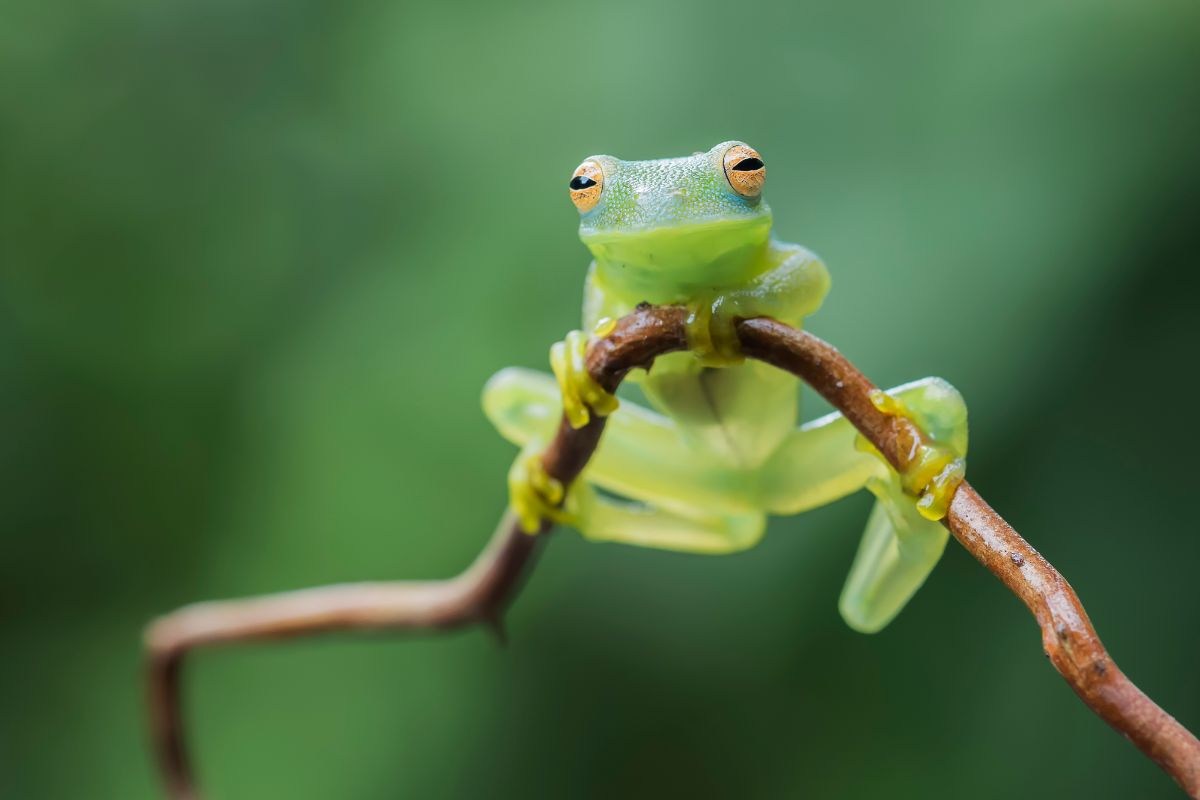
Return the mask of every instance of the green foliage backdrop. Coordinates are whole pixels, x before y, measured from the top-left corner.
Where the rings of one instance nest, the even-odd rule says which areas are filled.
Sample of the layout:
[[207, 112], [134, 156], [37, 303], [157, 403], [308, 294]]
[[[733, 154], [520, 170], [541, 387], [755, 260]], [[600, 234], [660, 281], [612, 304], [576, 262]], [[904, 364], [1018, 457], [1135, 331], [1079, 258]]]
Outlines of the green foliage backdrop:
[[[257, 0], [100, 0], [69, 5], [3, 0], [0, 13], [0, 796], [18, 798], [149, 798], [157, 795], [140, 728], [139, 627], [151, 616], [183, 603], [343, 580], [448, 576], [477, 553], [504, 503], [503, 474], [514, 452], [488, 428], [477, 403], [483, 381], [504, 364], [544, 366], [548, 344], [576, 323], [585, 259], [564, 185], [572, 167], [591, 152], [641, 158], [681, 154], [740, 137], [764, 152], [779, 235], [817, 250], [832, 268], [834, 291], [811, 325], [884, 386], [939, 373], [962, 389], [973, 413], [972, 482], [1074, 582], [1119, 664], [1172, 713], [1200, 728], [1196, 390], [1196, 224], [1200, 178], [1200, 11], [1193, 2], [820, 2], [394, 3]], [[955, 545], [907, 611], [878, 637], [845, 629], [834, 606], [870, 504], [861, 496], [797, 519], [777, 520], [759, 549], [727, 559], [676, 555], [556, 538], [513, 612], [507, 650], [477, 631], [443, 638], [345, 637], [207, 653], [193, 663], [187, 694], [202, 775], [214, 798], [745, 796], [839, 798], [1176, 797], [1172, 783], [1082, 707], [1045, 662], [1027, 612]]]

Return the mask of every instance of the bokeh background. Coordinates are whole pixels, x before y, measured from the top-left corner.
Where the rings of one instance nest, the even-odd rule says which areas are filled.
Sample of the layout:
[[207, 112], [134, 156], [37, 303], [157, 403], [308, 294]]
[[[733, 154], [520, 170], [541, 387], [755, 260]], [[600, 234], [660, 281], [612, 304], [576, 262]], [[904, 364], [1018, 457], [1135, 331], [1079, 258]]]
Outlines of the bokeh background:
[[[255, 0], [99, 0], [71, 5], [5, 0], [0, 7], [0, 788], [4, 798], [155, 798], [141, 722], [139, 631], [148, 618], [183, 603], [349, 580], [450, 576], [478, 552], [503, 506], [510, 449], [479, 412], [479, 388], [502, 365], [543, 366], [548, 345], [577, 323], [585, 259], [564, 185], [575, 164], [595, 151], [634, 159], [682, 154], [740, 137], [764, 152], [779, 236], [819, 251], [834, 274], [834, 292], [810, 325], [884, 386], [935, 373], [960, 386], [973, 413], [971, 481], [1074, 582], [1116, 660], [1147, 692], [1193, 728], [1200, 727], [1200, 532], [1196, 520], [1197, 195], [1200, 188], [1200, 8], [1193, 2], [819, 2], [398, 3]], [[834, 604], [870, 505], [865, 494], [796, 519], [777, 520], [757, 550], [724, 559], [667, 554], [556, 536], [512, 612], [507, 650], [479, 631], [417, 639], [342, 637], [205, 653], [194, 661], [186, 691], [201, 774], [213, 798], [745, 796], [827, 798], [1178, 797], [1174, 784], [1083, 707], [1043, 659], [1035, 626], [1022, 606], [954, 543], [925, 588], [891, 627], [870, 638], [844, 628]]]

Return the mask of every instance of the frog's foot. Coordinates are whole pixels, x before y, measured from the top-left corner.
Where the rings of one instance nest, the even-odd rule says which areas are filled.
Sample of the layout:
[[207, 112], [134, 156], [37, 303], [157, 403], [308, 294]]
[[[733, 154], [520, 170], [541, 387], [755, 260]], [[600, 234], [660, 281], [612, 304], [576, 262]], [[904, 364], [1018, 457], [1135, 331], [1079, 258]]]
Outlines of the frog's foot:
[[617, 409], [619, 402], [615, 395], [608, 392], [592, 378], [586, 367], [587, 335], [577, 329], [568, 333], [564, 340], [553, 345], [550, 352], [551, 366], [560, 388], [564, 415], [573, 428], [581, 428], [588, 423], [592, 412], [602, 417], [607, 416]]
[[562, 483], [548, 474], [542, 463], [540, 443], [534, 442], [521, 451], [509, 470], [508, 483], [510, 505], [525, 532], [532, 535], [540, 532], [543, 521], [569, 522], [570, 513], [563, 508], [566, 492]]
[[[946, 514], [955, 492], [965, 478], [965, 460], [962, 454], [946, 444], [941, 443], [928, 433], [918, 417], [900, 400], [876, 388], [871, 392], [870, 399], [874, 406], [885, 414], [905, 418], [911, 422], [922, 435], [901, 443], [899, 447], [901, 462], [899, 471], [900, 485], [907, 494], [917, 497], [916, 507], [921, 516], [932, 521], [941, 520]], [[881, 456], [860, 437], [860, 446]]]
[[736, 330], [736, 320], [747, 315], [733, 293], [702, 298], [690, 306], [685, 328], [689, 349], [703, 365], [716, 367], [737, 365], [744, 360]]

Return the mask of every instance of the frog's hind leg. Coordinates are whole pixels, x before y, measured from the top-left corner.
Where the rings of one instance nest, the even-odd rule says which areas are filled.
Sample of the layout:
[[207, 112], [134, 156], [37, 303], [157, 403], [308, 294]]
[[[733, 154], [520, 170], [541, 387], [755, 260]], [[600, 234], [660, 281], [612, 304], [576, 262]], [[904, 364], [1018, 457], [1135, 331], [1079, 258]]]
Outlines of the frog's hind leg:
[[552, 376], [533, 370], [512, 367], [501, 370], [491, 377], [483, 389], [482, 403], [485, 414], [505, 439], [523, 448], [533, 442], [549, 442], [559, 423], [561, 412], [561, 396]]
[[[885, 627], [902, 609], [924, 582], [941, 557], [949, 536], [947, 529], [938, 521], [925, 518], [918, 511], [913, 497], [902, 489], [900, 476], [890, 468], [868, 482], [867, 487], [877, 499], [854, 562], [839, 600], [839, 610], [848, 624], [860, 632], [873, 633]], [[965, 457], [967, 445], [967, 411], [961, 396], [951, 385], [938, 379], [926, 379], [888, 393], [899, 398], [918, 426], [936, 442]]]
[[[748, 499], [748, 478], [723, 468], [689, 448], [670, 419], [631, 403], [625, 403], [611, 416], [601, 446], [579, 482], [570, 491], [564, 517], [588, 539], [699, 553], [727, 553], [751, 547], [762, 538], [766, 518]], [[487, 416], [505, 437], [528, 450], [548, 441], [559, 423], [561, 411], [559, 389], [551, 375], [512, 367], [493, 376], [484, 391], [483, 405]], [[633, 500], [618, 499], [596, 492], [592, 484]]]
[[[784, 515], [796, 514], [831, 503], [865, 487], [872, 478], [884, 474], [885, 470], [880, 459], [856, 446], [857, 430], [839, 413], [833, 413], [808, 423], [793, 431], [762, 468], [759, 481], [761, 503], [769, 513]], [[901, 401], [915, 416], [919, 427], [938, 441], [961, 453], [966, 452], [966, 409], [961, 397], [949, 383], [937, 378], [926, 378], [887, 390], [888, 395]]]
[[[727, 516], [759, 512], [753, 474], [728, 468], [719, 458], [694, 449], [683, 437], [676, 424], [665, 416], [625, 400], [610, 417], [599, 448], [585, 470], [583, 479], [610, 492], [687, 518], [697, 508], [709, 514]], [[522, 447], [548, 443], [558, 426], [561, 410], [559, 389], [552, 376], [527, 369], [510, 368], [497, 373], [485, 387], [483, 401], [484, 411], [504, 437]]]
[[596, 541], [605, 541], [702, 554], [725, 554], [749, 548], [761, 541], [767, 518], [759, 513], [726, 514], [697, 512], [682, 513], [652, 506], [594, 495], [583, 502], [575, 523], [584, 537]]
[[903, 493], [896, 475], [871, 480], [867, 486], [877, 498], [839, 600], [839, 611], [849, 626], [863, 633], [874, 633], [886, 626], [903, 608], [927, 578], [940, 559], [948, 539], [948, 531], [940, 523], [923, 518], [918, 512], [913, 498]]
[[[876, 456], [855, 447], [856, 431], [841, 414], [831, 414], [797, 429], [767, 464], [762, 477], [763, 503], [771, 513], [797, 513], [832, 501], [865, 487], [878, 497], [839, 602], [840, 613], [850, 626], [862, 632], [877, 632], [895, 617], [928, 576], [942, 554], [949, 534], [941, 524], [924, 518], [917, 511], [914, 498], [902, 490], [899, 477]], [[889, 395], [901, 401], [925, 433], [963, 455], [967, 444], [966, 408], [959, 393], [946, 382], [932, 377], [888, 390]]]

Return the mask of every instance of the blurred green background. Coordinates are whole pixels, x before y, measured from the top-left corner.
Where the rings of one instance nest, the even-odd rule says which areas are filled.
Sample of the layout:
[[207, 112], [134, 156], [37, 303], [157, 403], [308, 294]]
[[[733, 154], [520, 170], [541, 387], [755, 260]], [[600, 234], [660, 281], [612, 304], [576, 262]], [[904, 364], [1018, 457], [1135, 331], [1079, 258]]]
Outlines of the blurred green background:
[[[155, 798], [141, 722], [139, 631], [147, 619], [180, 604], [345, 580], [449, 576], [475, 556], [499, 515], [512, 450], [486, 425], [477, 400], [486, 377], [505, 364], [544, 366], [547, 346], [577, 322], [585, 258], [564, 184], [577, 162], [597, 151], [634, 159], [684, 154], [739, 137], [764, 153], [779, 236], [816, 249], [832, 268], [834, 292], [810, 325], [884, 386], [939, 373], [963, 390], [973, 414], [971, 481], [1073, 581], [1116, 660], [1148, 693], [1192, 728], [1200, 727], [1200, 538], [1196, 520], [1196, 225], [1200, 179], [1200, 8], [1194, 2], [832, 3], [396, 3], [257, 0], [101, 0], [70, 5], [2, 0], [0, 19], [0, 792], [6, 798]], [[513, 610], [507, 650], [479, 631], [435, 638], [341, 637], [203, 653], [185, 687], [201, 774], [212, 798], [745, 796], [835, 798], [1178, 797], [1172, 782], [1085, 709], [1042, 658], [1037, 630], [1023, 607], [956, 545], [899, 620], [876, 637], [851, 633], [834, 608], [871, 501], [865, 494], [800, 518], [777, 520], [758, 549], [725, 559], [678, 555], [556, 537]]]

